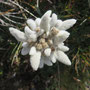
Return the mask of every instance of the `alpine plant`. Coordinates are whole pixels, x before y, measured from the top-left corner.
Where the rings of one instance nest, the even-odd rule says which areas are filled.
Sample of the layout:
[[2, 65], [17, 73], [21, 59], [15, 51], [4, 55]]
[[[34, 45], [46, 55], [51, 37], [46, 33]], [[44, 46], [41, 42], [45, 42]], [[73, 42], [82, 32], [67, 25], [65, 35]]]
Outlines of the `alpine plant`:
[[9, 29], [10, 33], [19, 41], [23, 43], [22, 46], [23, 47], [21, 51], [22, 56], [23, 55], [25, 55], [29, 54], [30, 56], [30, 62], [31, 66], [33, 69], [34, 70], [38, 70], [38, 68], [43, 68], [45, 63], [46, 65], [51, 66], [57, 61], [57, 60], [66, 65], [71, 65], [71, 62], [68, 57], [68, 56], [64, 53], [70, 49], [68, 47], [64, 45], [64, 41], [69, 37], [70, 33], [66, 31], [68, 29], [73, 26], [76, 22], [76, 20], [74, 19], [70, 19], [63, 21], [57, 18], [57, 16], [54, 12], [51, 16], [52, 11], [50, 10], [49, 10], [40, 18], [36, 18], [35, 20], [31, 19], [28, 19], [26, 23], [27, 23], [27, 26], [25, 26], [24, 31], [25, 32], [22, 32], [19, 30], [15, 28], [11, 27]]

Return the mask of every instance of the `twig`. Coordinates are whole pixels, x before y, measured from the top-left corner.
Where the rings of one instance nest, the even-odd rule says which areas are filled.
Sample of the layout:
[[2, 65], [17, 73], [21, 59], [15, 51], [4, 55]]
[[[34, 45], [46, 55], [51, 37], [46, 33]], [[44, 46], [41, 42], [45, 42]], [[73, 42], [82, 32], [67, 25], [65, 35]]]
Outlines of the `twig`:
[[10, 12], [7, 14], [15, 15], [23, 13], [24, 11], [23, 12], [19, 11], [20, 12], [14, 12], [10, 13]]
[[10, 12], [14, 11], [16, 9], [12, 9], [8, 10], [4, 12], [0, 12], [0, 15], [4, 15], [9, 13]]
[[87, 21], [87, 19], [86, 19], [82, 22], [81, 22], [80, 26], [81, 25]]
[[4, 15], [2, 15], [5, 19], [15, 24], [19, 24], [22, 25], [22, 23], [16, 22], [10, 19]]
[[37, 8], [39, 8], [39, 0], [37, 0]]
[[[23, 17], [27, 20], [27, 17], [24, 12], [23, 11], [23, 9], [19, 7], [21, 12], [22, 12], [24, 13], [22, 13]], [[14, 1], [19, 5], [18, 1], [16, 0]]]
[[15, 27], [15, 26], [7, 23], [6, 25], [2, 24], [0, 24], [0, 26], [6, 26], [7, 27], [8, 26]]
[[10, 1], [11, 3], [17, 6], [22, 9], [29, 14], [35, 18], [38, 18], [33, 14], [31, 13], [26, 9], [21, 6], [17, 3], [13, 2], [15, 1]]
[[8, 23], [7, 23], [1, 19], [0, 20], [1, 23], [0, 26], [14, 26], [12, 25]]
[[15, 6], [8, 2], [2, 1], [0, 3], [5, 4], [7, 5], [15, 8]]
[[46, 0], [51, 4], [52, 4], [52, 1], [50, 0]]
[[5, 23], [1, 18], [0, 21], [2, 24], [6, 24]]
[[24, 18], [17, 16], [12, 15], [8, 14], [6, 14], [6, 16], [16, 18], [20, 19], [24, 19]]

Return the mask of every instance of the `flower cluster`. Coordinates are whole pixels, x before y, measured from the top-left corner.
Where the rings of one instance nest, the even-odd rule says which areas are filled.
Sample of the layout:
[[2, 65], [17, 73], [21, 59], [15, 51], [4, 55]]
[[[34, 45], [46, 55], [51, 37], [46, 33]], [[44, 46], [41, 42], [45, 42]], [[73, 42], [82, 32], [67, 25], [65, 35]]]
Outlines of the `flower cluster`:
[[70, 65], [71, 65], [71, 63], [68, 57], [68, 56], [64, 53], [70, 49], [68, 47], [64, 45], [64, 41], [69, 37], [70, 33], [66, 31], [68, 29], [73, 26], [76, 22], [76, 20], [74, 19], [70, 19], [63, 21], [57, 18], [57, 16], [54, 12], [51, 17], [51, 10], [49, 10], [40, 18], [36, 18], [35, 20], [29, 19], [27, 21], [27, 26], [25, 26], [24, 32], [22, 32], [19, 30], [15, 28], [11, 27], [9, 29], [10, 33], [19, 41], [23, 42], [22, 47], [23, 47], [21, 51], [22, 56], [23, 55], [25, 55], [29, 54], [30, 56], [30, 62], [33, 69], [33, 70], [37, 70], [39, 68], [43, 68], [44, 64], [49, 65], [47, 66], [52, 66], [56, 61], [57, 60], [63, 63], [63, 64]]

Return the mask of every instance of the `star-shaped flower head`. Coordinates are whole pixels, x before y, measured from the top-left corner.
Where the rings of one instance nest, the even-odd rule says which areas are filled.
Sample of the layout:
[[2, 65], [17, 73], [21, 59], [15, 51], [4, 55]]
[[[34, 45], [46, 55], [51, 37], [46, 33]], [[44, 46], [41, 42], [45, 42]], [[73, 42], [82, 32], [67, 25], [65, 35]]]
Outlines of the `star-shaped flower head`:
[[33, 70], [37, 70], [39, 68], [43, 68], [44, 64], [49, 65], [47, 66], [52, 66], [57, 60], [63, 63], [63, 64], [70, 65], [71, 65], [71, 62], [68, 57], [68, 56], [64, 53], [70, 49], [68, 47], [64, 45], [64, 41], [69, 37], [70, 33], [66, 31], [68, 29], [73, 26], [76, 22], [76, 20], [74, 19], [70, 19], [63, 21], [57, 18], [57, 16], [54, 12], [51, 17], [52, 10], [48, 10], [41, 18], [38, 18], [34, 20], [32, 19], [28, 19], [27, 21], [27, 25], [29, 26], [25, 26], [24, 32], [22, 32], [19, 30], [12, 27], [9, 28], [11, 34], [19, 41], [23, 42], [22, 47], [23, 47], [21, 51], [22, 56], [23, 55], [25, 55], [29, 54], [30, 56], [30, 62], [33, 69]]

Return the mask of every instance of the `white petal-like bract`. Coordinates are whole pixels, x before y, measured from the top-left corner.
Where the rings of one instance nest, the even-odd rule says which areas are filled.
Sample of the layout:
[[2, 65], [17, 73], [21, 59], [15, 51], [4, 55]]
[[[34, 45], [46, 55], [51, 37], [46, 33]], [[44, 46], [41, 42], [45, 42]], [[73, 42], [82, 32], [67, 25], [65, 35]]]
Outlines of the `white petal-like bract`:
[[50, 19], [51, 11], [50, 10], [48, 11], [43, 15], [41, 19], [40, 28], [46, 31], [47, 33], [49, 31], [50, 27]]
[[35, 31], [32, 31], [27, 25], [25, 28], [25, 34], [28, 40], [30, 41], [34, 41], [34, 43], [37, 39], [37, 36]]
[[65, 52], [69, 50], [69, 48], [68, 47], [61, 44], [59, 44], [58, 47], [61, 51]]
[[66, 31], [59, 31], [59, 33], [55, 36], [58, 37], [67, 39], [69, 37], [70, 33]]
[[57, 16], [54, 12], [52, 15], [52, 17], [50, 23], [50, 27], [54, 27], [57, 21]]
[[37, 39], [37, 35], [35, 34], [31, 34], [30, 37], [31, 41], [35, 42]]
[[58, 30], [61, 26], [63, 22], [61, 21], [63, 20], [57, 20], [55, 26]]
[[70, 19], [63, 21], [62, 25], [58, 28], [61, 30], [66, 30], [73, 26], [76, 22], [76, 20], [74, 19]]
[[52, 66], [53, 65], [51, 61], [51, 59], [50, 61], [47, 57], [44, 61], [44, 65], [45, 64], [49, 66]]
[[69, 65], [71, 65], [71, 62], [68, 57], [65, 53], [59, 50], [57, 50], [56, 53], [56, 59], [64, 64]]
[[70, 33], [65, 31], [60, 31], [56, 36], [54, 39], [54, 44], [57, 45], [60, 43], [62, 43], [69, 37]]
[[27, 42], [23, 42], [22, 47], [28, 47], [29, 45]]
[[44, 17], [50, 17], [50, 16], [52, 12], [53, 11], [49, 10], [40, 18], [42, 19]]
[[40, 64], [41, 54], [40, 50], [39, 52], [38, 50], [37, 53], [33, 54], [35, 55], [30, 56], [30, 62], [33, 69], [34, 70], [36, 71], [38, 68]]
[[27, 37], [32, 34], [35, 34], [35, 31], [33, 31], [27, 26], [26, 25], [24, 30]]
[[40, 18], [36, 18], [35, 22], [37, 27], [39, 27], [41, 22], [41, 19]]
[[28, 26], [33, 30], [35, 30], [36, 26], [36, 24], [34, 20], [30, 19], [28, 19], [27, 22]]
[[33, 47], [31, 47], [29, 54], [30, 55], [34, 55], [36, 53], [36, 49], [33, 45]]
[[54, 51], [50, 56], [50, 60], [54, 63], [56, 63], [56, 58], [54, 54]]
[[41, 57], [39, 68], [43, 68], [44, 66], [44, 61]]
[[10, 32], [18, 41], [25, 42], [27, 38], [26, 37], [24, 33], [19, 30], [12, 27], [10, 27], [9, 30]]
[[23, 55], [27, 55], [29, 53], [30, 49], [29, 47], [23, 47], [21, 51], [22, 56]]
[[46, 48], [44, 51], [44, 53], [46, 56], [50, 56], [51, 52], [51, 49], [50, 48]]

